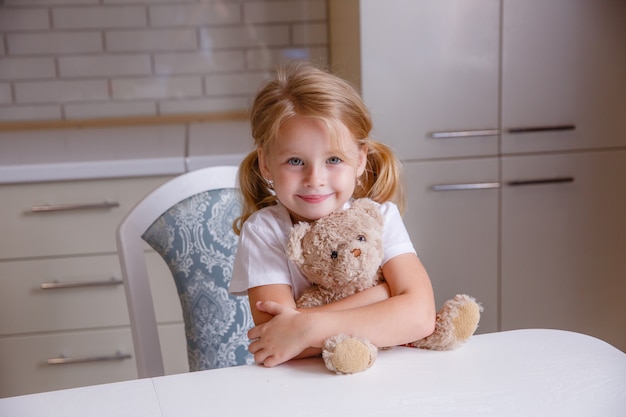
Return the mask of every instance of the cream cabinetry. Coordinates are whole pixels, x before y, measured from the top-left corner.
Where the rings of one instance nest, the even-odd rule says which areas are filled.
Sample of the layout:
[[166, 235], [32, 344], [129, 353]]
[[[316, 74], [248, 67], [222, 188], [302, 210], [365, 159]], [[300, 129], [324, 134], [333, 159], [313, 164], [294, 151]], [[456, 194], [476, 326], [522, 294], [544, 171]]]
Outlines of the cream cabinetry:
[[598, 149], [626, 146], [626, 56], [624, 52], [626, 2], [610, 0], [504, 0], [502, 23], [502, 123], [502, 153], [514, 153]]
[[[122, 218], [138, 200], [170, 177], [145, 178], [0, 185], [0, 195], [4, 208], [0, 222], [4, 237], [0, 246], [0, 397], [136, 378], [133, 347], [121, 274], [115, 243], [115, 231]], [[156, 254], [148, 253], [161, 332], [177, 336], [162, 338], [168, 372], [184, 372], [187, 364], [180, 308], [174, 285], [164, 264]]]
[[622, 54], [625, 29], [626, 3], [609, 0], [530, 0], [388, 0], [355, 0], [330, 3], [331, 68], [359, 85], [374, 120], [374, 137], [390, 144], [404, 161], [410, 203], [404, 218], [418, 250], [432, 277], [438, 303], [460, 291], [474, 294], [486, 305], [481, 331], [529, 327], [552, 327], [584, 332], [607, 340], [626, 351], [626, 338], [622, 318], [626, 316], [626, 305], [618, 299], [625, 293], [626, 179], [626, 94], [626, 55]]
[[480, 332], [498, 331], [498, 305], [499, 295], [498, 280], [498, 188], [499, 166], [498, 159], [494, 157], [483, 160], [467, 159], [436, 161], [404, 162], [404, 171], [409, 184], [407, 203], [408, 207], [404, 219], [418, 253], [430, 274], [438, 305], [458, 293], [467, 293], [477, 298], [485, 307], [480, 326]]
[[499, 291], [498, 283], [499, 119], [499, 79], [500, 5], [498, 0], [438, 1], [394, 0], [389, 1], [355, 0], [330, 2], [331, 65], [334, 70], [359, 86], [374, 121], [373, 137], [391, 145], [404, 162], [409, 206], [404, 218], [419, 255], [431, 275], [438, 306], [461, 291], [472, 294], [485, 306], [480, 332], [498, 331]]
[[[501, 325], [504, 330], [528, 327], [566, 328], [599, 337], [626, 351], [626, 330], [624, 323], [626, 304], [623, 300], [626, 293], [626, 149], [619, 150], [503, 157], [503, 184], [510, 184], [502, 188], [501, 266], [502, 270], [501, 291]], [[543, 178], [561, 179], [550, 183], [536, 183]]]
[[500, 9], [498, 0], [441, 0], [437, 1], [409, 0], [377, 1], [373, 0], [330, 2], [331, 65], [333, 70], [361, 87], [361, 91], [375, 122], [373, 134], [380, 140], [392, 145], [396, 152], [405, 159], [420, 159], [463, 156], [496, 155], [498, 151], [498, 125], [499, 17]]

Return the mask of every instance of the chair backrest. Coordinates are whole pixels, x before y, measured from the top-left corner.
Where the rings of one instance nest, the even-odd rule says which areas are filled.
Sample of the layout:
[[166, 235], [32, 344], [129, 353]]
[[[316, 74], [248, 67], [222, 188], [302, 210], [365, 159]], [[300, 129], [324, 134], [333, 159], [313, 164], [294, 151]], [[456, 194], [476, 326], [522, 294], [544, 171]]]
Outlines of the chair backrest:
[[247, 298], [228, 295], [228, 290], [237, 243], [237, 238], [232, 229], [232, 223], [241, 210], [237, 187], [237, 166], [206, 168], [180, 175], [151, 192], [130, 211], [117, 230], [117, 242], [128, 306], [139, 378], [165, 375], [144, 251], [146, 241], [165, 260], [173, 276], [182, 307], [190, 371], [209, 369], [253, 363], [252, 355], [247, 351], [248, 342], [247, 331], [253, 324]]

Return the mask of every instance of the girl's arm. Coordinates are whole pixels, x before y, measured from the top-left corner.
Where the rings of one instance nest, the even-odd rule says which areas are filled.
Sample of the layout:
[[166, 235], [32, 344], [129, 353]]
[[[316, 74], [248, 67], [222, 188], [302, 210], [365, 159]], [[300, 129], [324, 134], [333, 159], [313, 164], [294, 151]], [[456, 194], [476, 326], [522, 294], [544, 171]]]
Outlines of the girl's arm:
[[434, 296], [429, 278], [422, 264], [415, 254], [403, 254], [393, 258], [383, 265], [383, 271], [389, 291], [389, 298], [382, 294], [383, 285], [350, 297], [341, 304], [337, 303], [332, 307], [309, 309], [303, 314], [296, 310], [290, 287], [286, 285], [269, 285], [250, 289], [249, 294], [252, 311], [257, 326], [249, 331], [249, 337], [253, 340], [249, 349], [255, 356], [256, 363], [262, 363], [266, 366], [274, 366], [293, 358], [310, 353], [309, 347], [318, 348], [313, 352], [318, 352], [326, 338], [341, 333], [364, 337], [368, 339], [377, 346], [392, 346], [420, 339], [432, 333], [434, 329], [435, 315]]
[[[268, 301], [272, 301], [292, 309], [296, 308], [295, 303], [292, 297], [291, 287], [288, 285], [276, 284], [251, 288], [248, 292], [252, 314], [254, 321], [257, 326], [263, 324], [271, 319], [275, 316], [257, 308], [257, 302]], [[367, 305], [387, 299], [390, 295], [388, 286], [385, 282], [372, 288], [367, 289], [354, 295], [332, 303], [314, 307], [298, 309], [301, 312], [326, 311], [336, 311], [359, 307]], [[321, 349], [312, 347], [306, 349], [299, 354], [294, 358], [302, 358], [321, 355]], [[289, 334], [295, 334], [292, 330]]]

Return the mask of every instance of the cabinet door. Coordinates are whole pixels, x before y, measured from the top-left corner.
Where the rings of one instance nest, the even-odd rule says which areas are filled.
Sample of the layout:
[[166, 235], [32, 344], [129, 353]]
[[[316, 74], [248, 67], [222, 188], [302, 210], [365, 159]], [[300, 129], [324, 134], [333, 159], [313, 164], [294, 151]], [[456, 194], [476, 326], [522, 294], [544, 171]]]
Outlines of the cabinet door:
[[502, 87], [502, 149], [504, 153], [511, 153], [575, 149], [603, 148], [626, 145], [626, 54], [623, 49], [626, 36], [626, 2], [611, 0], [504, 0], [503, 10]]
[[446, 300], [461, 292], [471, 295], [484, 305], [479, 332], [498, 331], [498, 182], [498, 162], [496, 158], [481, 160], [463, 160], [414, 162], [405, 164], [406, 183], [411, 185], [407, 191], [408, 205], [404, 219], [416, 249], [432, 280], [438, 308]]
[[[360, 42], [361, 84], [363, 97], [372, 114], [374, 125], [373, 135], [379, 140], [390, 144], [404, 160], [461, 156], [494, 155], [498, 153], [499, 16], [500, 8], [498, 0], [440, 0], [436, 1], [414, 0], [362, 0], [360, 4]], [[444, 137], [433, 138], [435, 131]]]
[[504, 157], [502, 170], [505, 182], [518, 181], [516, 185], [505, 185], [502, 191], [502, 328], [507, 329], [536, 327], [565, 329], [589, 334], [607, 341], [626, 351], [626, 334], [624, 323], [626, 316], [626, 199], [626, 151], [557, 155]]

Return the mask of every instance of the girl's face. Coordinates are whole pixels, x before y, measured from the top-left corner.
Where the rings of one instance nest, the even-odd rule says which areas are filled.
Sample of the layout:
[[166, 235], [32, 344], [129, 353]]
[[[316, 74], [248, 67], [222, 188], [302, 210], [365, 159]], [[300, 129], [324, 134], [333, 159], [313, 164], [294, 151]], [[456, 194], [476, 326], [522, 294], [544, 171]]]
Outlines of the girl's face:
[[[342, 207], [353, 195], [357, 178], [365, 171], [367, 149], [358, 147], [350, 132], [342, 123], [339, 127], [340, 139], [332, 141], [328, 129], [324, 121], [314, 118], [298, 115], [289, 119], [282, 125], [274, 142], [266, 153], [259, 149], [259, 161], [261, 172], [266, 179], [273, 181], [274, 190], [278, 199], [288, 210], [294, 223], [301, 221], [311, 222], [325, 216]], [[340, 149], [336, 142], [342, 144]]]

